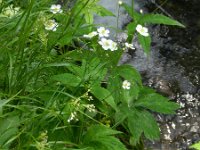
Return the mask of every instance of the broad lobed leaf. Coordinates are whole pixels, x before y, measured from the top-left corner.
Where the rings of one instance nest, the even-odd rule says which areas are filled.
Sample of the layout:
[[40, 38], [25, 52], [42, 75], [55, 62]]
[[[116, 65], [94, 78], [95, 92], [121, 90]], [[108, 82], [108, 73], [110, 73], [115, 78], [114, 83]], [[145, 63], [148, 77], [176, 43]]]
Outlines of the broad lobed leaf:
[[156, 93], [152, 90], [148, 90], [148, 88], [144, 88], [141, 92], [142, 93], [143, 91], [146, 92], [145, 89], [149, 92], [147, 93], [145, 93], [141, 94], [141, 95], [135, 103], [135, 107], [141, 107], [149, 109], [156, 112], [167, 114], [174, 114], [177, 109], [179, 108], [179, 105], [174, 102], [169, 101], [169, 99], [161, 95]]

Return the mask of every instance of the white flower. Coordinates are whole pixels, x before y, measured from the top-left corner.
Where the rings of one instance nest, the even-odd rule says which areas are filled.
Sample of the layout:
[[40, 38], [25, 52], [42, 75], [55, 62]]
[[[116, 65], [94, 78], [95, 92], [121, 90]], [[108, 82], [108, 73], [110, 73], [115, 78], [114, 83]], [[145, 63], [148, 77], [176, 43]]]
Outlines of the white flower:
[[89, 112], [96, 112], [95, 105], [93, 104], [88, 104], [84, 106], [88, 109]]
[[59, 5], [52, 4], [54, 5], [51, 5], [50, 10], [53, 14], [60, 13], [62, 13], [63, 12], [61, 8], [61, 5], [57, 4]]
[[122, 5], [123, 2], [122, 1], [118, 1], [118, 4], [121, 5]]
[[131, 83], [129, 81], [125, 80], [124, 80], [122, 84], [122, 88], [125, 89], [130, 89]]
[[141, 9], [140, 8], [140, 13], [143, 14], [143, 10]]
[[117, 50], [117, 43], [112, 41], [113, 40], [108, 40], [104, 38], [102, 38], [101, 41], [98, 42], [102, 47], [104, 50], [108, 50], [109, 49], [112, 51]]
[[86, 38], [90, 38], [90, 39], [98, 34], [96, 31], [94, 31], [86, 35], [84, 35], [82, 36]]
[[48, 30], [56, 31], [58, 26], [58, 24], [54, 21], [56, 20], [48, 20], [45, 24], [45, 29]]
[[4, 9], [3, 8], [2, 14], [7, 17], [11, 17], [17, 14], [18, 13], [20, 8], [18, 7], [13, 7], [12, 3], [11, 5], [7, 7]]
[[135, 49], [133, 46], [133, 44], [130, 44], [126, 42], [125, 44], [126, 48]]
[[117, 44], [118, 43], [114, 42], [111, 40], [112, 41], [110, 46], [110, 50], [112, 51], [117, 50]]
[[111, 42], [111, 41], [104, 38], [102, 38], [101, 41], [97, 42], [103, 47], [104, 50], [108, 50], [110, 48]]
[[105, 27], [101, 27], [97, 29], [98, 33], [99, 33], [99, 37], [108, 37], [110, 32], [109, 30], [104, 28]]
[[142, 35], [146, 37], [149, 36], [148, 29], [147, 28], [142, 26], [143, 25], [138, 24], [136, 28], [137, 32], [138, 32]]
[[73, 120], [78, 121], [77, 114], [76, 112], [72, 112], [70, 115], [70, 116], [67, 121], [67, 122], [71, 122]]

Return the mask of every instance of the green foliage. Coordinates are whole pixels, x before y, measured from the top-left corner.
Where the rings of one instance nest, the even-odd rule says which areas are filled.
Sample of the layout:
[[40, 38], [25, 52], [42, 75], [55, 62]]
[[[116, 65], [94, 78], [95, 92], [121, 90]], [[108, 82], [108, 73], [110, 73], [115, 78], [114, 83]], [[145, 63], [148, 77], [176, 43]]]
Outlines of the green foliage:
[[156, 92], [152, 90], [147, 88], [143, 88], [140, 92], [141, 92], [141, 94], [137, 101], [136, 100], [135, 107], [143, 107], [153, 111], [165, 114], [175, 114], [175, 109], [176, 111], [179, 107], [180, 106], [173, 102], [170, 102], [167, 98], [160, 95], [161, 94], [154, 93]]
[[92, 150], [97, 150], [101, 149], [108, 150], [126, 150], [125, 146], [115, 137], [113, 136], [122, 132], [117, 131], [107, 127], [100, 125], [94, 125], [96, 126], [91, 126], [86, 133], [83, 138], [84, 139], [83, 142], [84, 147], [90, 147], [91, 149]]
[[189, 147], [192, 148], [193, 148], [197, 150], [200, 150], [200, 142], [196, 142], [198, 143], [192, 145], [192, 146]]
[[[84, 35], [96, 30], [97, 28], [93, 21], [93, 15], [96, 14], [102, 16], [115, 16], [111, 12], [98, 4], [98, 0], [78, 0], [73, 2], [67, 1], [65, 8], [61, 7], [62, 11], [56, 12], [50, 9], [54, 1], [50, 0], [38, 1], [40, 0], [6, 1], [3, 0], [1, 7], [0, 24], [0, 50], [1, 54], [0, 59], [0, 69], [1, 73], [0, 80], [0, 149], [9, 149], [58, 150], [126, 150], [128, 146], [134, 149], [141, 141], [142, 137], [152, 140], [159, 139], [159, 131], [158, 126], [151, 112], [167, 114], [173, 114], [179, 106], [150, 89], [143, 86], [141, 76], [135, 68], [129, 65], [118, 65], [125, 48], [123, 44], [117, 43], [111, 40], [103, 46], [110, 46], [105, 49], [100, 42], [101, 38], [96, 35], [90, 38], [85, 38]], [[146, 25], [151, 23], [184, 26], [178, 22], [162, 15], [154, 14], [147, 14], [143, 15], [138, 13], [128, 5], [122, 4], [134, 21], [127, 26], [130, 42], [138, 24]], [[150, 49], [151, 40], [150, 36], [145, 37], [138, 33], [138, 40], [147, 54]], [[5, 11], [9, 8], [8, 12]]]
[[153, 24], [160, 24], [169, 25], [173, 25], [181, 27], [185, 27], [184, 25], [179, 22], [168, 17], [160, 14], [147, 14], [143, 15], [139, 22], [139, 23], [144, 24], [142, 23], [150, 24], [148, 23]]
[[94, 85], [93, 87], [92, 85], [91, 92], [97, 99], [98, 99], [102, 101], [106, 101], [114, 110], [117, 110], [117, 106], [113, 98], [111, 93], [106, 89], [102, 87]]
[[91, 24], [93, 24], [94, 18], [94, 14], [98, 14], [100, 16], [115, 16], [112, 12], [106, 9], [100, 5], [96, 4], [100, 1], [98, 0], [79, 0], [76, 2], [76, 6], [73, 8], [81, 8], [76, 11], [79, 11], [81, 9], [81, 15], [83, 15], [86, 22], [86, 23]]
[[[134, 1], [132, 1], [132, 6], [130, 6], [124, 3], [123, 5], [122, 5], [132, 18], [133, 20], [133, 22], [131, 22], [127, 25], [128, 35], [128, 40], [130, 41], [132, 40], [132, 36], [135, 34], [136, 26], [139, 24], [143, 25], [154, 24], [175, 25], [173, 26], [185, 27], [184, 25], [177, 21], [161, 14], [140, 14], [134, 10]], [[151, 43], [151, 37], [149, 36], [146, 37], [139, 34], [137, 35], [138, 39], [138, 40], [144, 50], [144, 51], [147, 55], [150, 51]]]
[[3, 118], [0, 118], [0, 147], [1, 149], [6, 148], [8, 148], [14, 139], [17, 138], [18, 130], [18, 128], [20, 124], [19, 116], [17, 116], [14, 114], [6, 114], [8, 115]]

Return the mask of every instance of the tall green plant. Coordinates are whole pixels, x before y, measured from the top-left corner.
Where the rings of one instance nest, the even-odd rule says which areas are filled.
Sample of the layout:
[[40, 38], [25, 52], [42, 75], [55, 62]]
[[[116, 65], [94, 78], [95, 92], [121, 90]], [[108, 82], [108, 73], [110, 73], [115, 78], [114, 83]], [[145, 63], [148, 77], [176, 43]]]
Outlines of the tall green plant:
[[[131, 65], [123, 65], [119, 66], [118, 63], [125, 49], [129, 48], [133, 48], [131, 44], [126, 43], [121, 45], [109, 38], [109, 30], [103, 27], [98, 27], [96, 32], [96, 27], [93, 23], [93, 12], [102, 16], [113, 14], [98, 4], [96, 0], [91, 1], [87, 0], [77, 0], [72, 6], [66, 3], [66, 8], [61, 7], [61, 5], [55, 4], [50, 0], [41, 1], [35, 0], [25, 1], [3, 1], [2, 2], [0, 25], [0, 50], [1, 54], [0, 59], [0, 68], [1, 72], [0, 81], [0, 149], [19, 149], [58, 150], [63, 149], [70, 150], [74, 149], [91, 150], [122, 150], [128, 147], [134, 148], [141, 140], [143, 135], [150, 140], [159, 139], [159, 133], [158, 126], [151, 112], [155, 112], [167, 114], [173, 114], [178, 107], [178, 105], [170, 101], [153, 90], [143, 86], [140, 74]], [[159, 15], [146, 15], [142, 17], [127, 5], [123, 5], [135, 21], [128, 25], [129, 39], [133, 36], [132, 34], [138, 24], [153, 23], [163, 23], [173, 25], [181, 25], [181, 24], [166, 17]], [[147, 32], [142, 32], [145, 37], [141, 35], [141, 40], [145, 42], [146, 38], [150, 39]], [[146, 51], [148, 52], [150, 41], [146, 46], [141, 42]], [[151, 21], [148, 17], [154, 17]]]

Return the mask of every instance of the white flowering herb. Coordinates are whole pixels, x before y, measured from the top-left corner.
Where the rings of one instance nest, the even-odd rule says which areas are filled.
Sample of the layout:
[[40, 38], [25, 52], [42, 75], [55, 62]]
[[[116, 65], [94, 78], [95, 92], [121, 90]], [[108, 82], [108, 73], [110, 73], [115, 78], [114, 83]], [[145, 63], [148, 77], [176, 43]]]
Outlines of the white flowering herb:
[[102, 38], [98, 43], [101, 45], [104, 50], [109, 50], [110, 49], [112, 51], [117, 50], [117, 43], [109, 39]]
[[92, 38], [97, 35], [99, 34], [95, 31], [92, 32], [86, 35], [83, 35], [83, 37], [91, 39]]
[[122, 88], [125, 89], [129, 90], [130, 89], [131, 83], [129, 82], [130, 81], [124, 80], [122, 84]]
[[76, 112], [72, 112], [70, 115], [70, 116], [67, 121], [67, 122], [71, 122], [73, 120], [78, 121], [77, 114]]
[[2, 10], [2, 15], [6, 17], [12, 17], [18, 13], [20, 9], [19, 7], [13, 7], [12, 3], [11, 5]]
[[58, 23], [55, 22], [55, 20], [49, 20], [43, 25], [45, 25], [45, 29], [48, 30], [56, 31], [58, 26]]
[[125, 45], [126, 48], [135, 49], [133, 46], [133, 44], [130, 44], [126, 42]]
[[59, 5], [52, 4], [54, 5], [51, 5], [50, 10], [53, 14], [60, 13], [62, 13], [63, 12], [61, 8], [61, 5], [57, 4]]
[[149, 36], [148, 29], [148, 28], [141, 26], [143, 25], [138, 24], [136, 27], [136, 31], [141, 34], [141, 35], [146, 37]]
[[100, 37], [109, 37], [110, 30], [109, 32], [109, 30], [104, 28], [105, 27], [100, 27], [97, 29], [99, 36]]
[[84, 106], [88, 109], [89, 112], [96, 112], [95, 105], [93, 104], [88, 104]]

